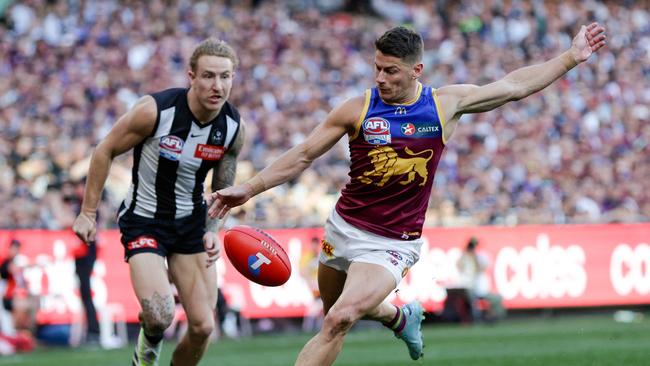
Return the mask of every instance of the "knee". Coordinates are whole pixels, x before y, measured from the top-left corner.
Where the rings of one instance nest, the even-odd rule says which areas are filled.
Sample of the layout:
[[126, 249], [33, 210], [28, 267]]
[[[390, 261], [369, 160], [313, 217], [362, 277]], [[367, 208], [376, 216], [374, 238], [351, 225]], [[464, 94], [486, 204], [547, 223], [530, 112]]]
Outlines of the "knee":
[[344, 337], [355, 323], [359, 320], [361, 316], [360, 312], [352, 308], [340, 308], [332, 307], [323, 320], [323, 327], [322, 332], [325, 337], [329, 340], [337, 338]]
[[215, 324], [213, 319], [206, 319], [199, 321], [193, 321], [189, 323], [188, 328], [188, 334], [191, 340], [195, 342], [202, 342], [206, 340], [211, 335], [215, 328]]
[[173, 314], [170, 315], [165, 313], [144, 314], [143, 312], [142, 320], [143, 326], [148, 332], [148, 334], [162, 334], [171, 324], [173, 320]]
[[145, 316], [144, 315], [142, 325], [146, 331], [147, 334], [162, 334], [171, 324], [175, 317], [171, 316], [173, 317]]
[[171, 324], [174, 318], [174, 308], [175, 306], [171, 298], [168, 302], [155, 307], [144, 307], [140, 315], [140, 319], [144, 327], [148, 334], [162, 334]]

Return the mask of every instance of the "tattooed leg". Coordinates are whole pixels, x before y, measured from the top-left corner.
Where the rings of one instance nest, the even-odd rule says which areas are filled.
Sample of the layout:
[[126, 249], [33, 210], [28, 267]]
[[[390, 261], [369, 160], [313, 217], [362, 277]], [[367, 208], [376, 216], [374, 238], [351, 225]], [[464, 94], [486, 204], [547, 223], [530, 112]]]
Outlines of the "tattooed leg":
[[174, 317], [174, 310], [175, 306], [173, 297], [169, 296], [164, 296], [155, 291], [150, 298], [144, 298], [140, 300], [142, 308], [140, 315], [140, 319], [146, 335], [154, 337], [162, 335], [164, 331], [171, 323]]

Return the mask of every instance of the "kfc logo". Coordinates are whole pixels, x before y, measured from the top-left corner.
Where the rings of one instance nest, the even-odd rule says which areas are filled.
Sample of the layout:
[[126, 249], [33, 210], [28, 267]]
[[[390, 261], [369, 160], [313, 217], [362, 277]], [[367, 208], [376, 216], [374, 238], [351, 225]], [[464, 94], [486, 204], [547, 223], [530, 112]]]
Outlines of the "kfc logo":
[[154, 249], [158, 248], [157, 240], [156, 239], [151, 237], [141, 236], [130, 242], [127, 245], [128, 250], [131, 250], [145, 248], [154, 248]]

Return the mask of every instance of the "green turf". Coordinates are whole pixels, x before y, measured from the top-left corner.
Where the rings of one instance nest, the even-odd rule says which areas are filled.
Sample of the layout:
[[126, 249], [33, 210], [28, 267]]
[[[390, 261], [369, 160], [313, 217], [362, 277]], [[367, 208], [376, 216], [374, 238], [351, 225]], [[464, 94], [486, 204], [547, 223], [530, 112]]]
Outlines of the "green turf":
[[[436, 365], [527, 366], [568, 365], [574, 366], [637, 365], [650, 365], [650, 323], [647, 319], [640, 323], [624, 324], [614, 322], [611, 316], [575, 316], [540, 319], [511, 320], [492, 326], [455, 326], [427, 325], [424, 329], [426, 347], [424, 361], [410, 362], [405, 346], [384, 329], [370, 329], [355, 331], [349, 335], [336, 364], [340, 366], [363, 365], [390, 366], [399, 365]], [[212, 344], [201, 365], [237, 366], [246, 365], [281, 366], [292, 365], [299, 350], [308, 339], [309, 335], [272, 335], [236, 340], [223, 340]], [[77, 366], [127, 365], [132, 351], [131, 347], [118, 350], [69, 349], [57, 348], [41, 349], [31, 354], [0, 357], [0, 365]], [[172, 348], [170, 343], [165, 344], [160, 366], [168, 365]]]

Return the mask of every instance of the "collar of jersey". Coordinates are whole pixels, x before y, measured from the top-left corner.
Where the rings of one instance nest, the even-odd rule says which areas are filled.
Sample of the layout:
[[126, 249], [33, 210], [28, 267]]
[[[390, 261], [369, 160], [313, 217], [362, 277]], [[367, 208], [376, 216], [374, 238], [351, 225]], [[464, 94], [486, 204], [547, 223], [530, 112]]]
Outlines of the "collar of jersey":
[[384, 101], [380, 96], [380, 98], [384, 104], [394, 106], [405, 106], [412, 105], [418, 101], [420, 97], [422, 90], [422, 85], [418, 80], [416, 94], [414, 98], [404, 103], [388, 103]]

